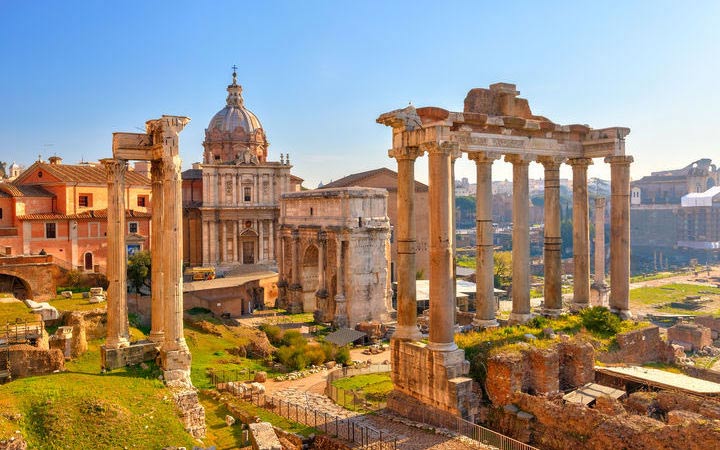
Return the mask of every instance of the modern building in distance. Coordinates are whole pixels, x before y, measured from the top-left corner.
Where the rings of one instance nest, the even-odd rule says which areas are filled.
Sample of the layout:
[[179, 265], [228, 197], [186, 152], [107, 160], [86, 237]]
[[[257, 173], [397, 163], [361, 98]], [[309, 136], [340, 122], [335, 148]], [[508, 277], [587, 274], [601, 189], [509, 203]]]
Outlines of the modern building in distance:
[[[398, 215], [397, 193], [398, 173], [385, 167], [353, 174], [324, 185], [323, 189], [329, 188], [360, 187], [382, 188], [388, 191], [387, 209], [391, 226], [396, 226]], [[429, 213], [427, 209], [428, 186], [415, 180], [415, 211], [416, 243], [416, 269], [420, 278], [426, 279], [429, 275], [429, 250], [428, 246], [429, 220]], [[396, 280], [397, 244], [395, 239], [391, 238], [391, 265], [392, 281]]]
[[680, 169], [655, 172], [631, 183], [631, 239], [633, 263], [633, 271], [640, 272], [663, 269], [675, 265], [685, 265], [694, 257], [703, 262], [717, 258], [717, 253], [720, 248], [720, 191], [717, 187], [720, 183], [720, 172], [710, 159], [704, 158], [696, 161]]
[[274, 267], [278, 261], [279, 203], [281, 194], [300, 190], [303, 179], [291, 175], [290, 159], [281, 154], [279, 161], [268, 161], [269, 142], [259, 120], [244, 104], [241, 88], [234, 72], [232, 82], [228, 87], [227, 105], [213, 117], [205, 131], [203, 161], [183, 173], [183, 246], [185, 263], [194, 266], [217, 266], [226, 268], [260, 264]]
[[[43, 252], [52, 255], [55, 263], [67, 269], [104, 272], [107, 258], [106, 236], [107, 224], [107, 176], [101, 164], [87, 163], [74, 165], [64, 164], [59, 156], [52, 156], [47, 163], [40, 159], [10, 182], [0, 183], [0, 249], [4, 255], [28, 255]], [[129, 253], [149, 248], [149, 220], [151, 211], [150, 180], [141, 173], [129, 170], [126, 175], [127, 190], [125, 194], [126, 208], [126, 240]]]

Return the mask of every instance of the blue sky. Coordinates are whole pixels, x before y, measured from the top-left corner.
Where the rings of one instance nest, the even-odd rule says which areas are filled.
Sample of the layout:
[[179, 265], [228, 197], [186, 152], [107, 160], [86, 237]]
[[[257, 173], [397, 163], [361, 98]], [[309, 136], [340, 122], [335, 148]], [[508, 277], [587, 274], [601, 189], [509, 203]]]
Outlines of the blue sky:
[[[467, 90], [500, 81], [515, 83], [534, 111], [559, 123], [585, 123], [595, 127], [630, 126], [627, 149], [636, 159], [631, 175], [636, 179], [654, 170], [682, 166], [699, 157], [719, 158], [717, 136], [720, 99], [716, 85], [720, 77], [720, 2], [530, 2], [432, 1], [152, 2], [0, 1], [0, 160], [31, 164], [41, 153], [44, 158], [56, 153], [70, 163], [110, 156], [113, 131], [138, 131], [146, 120], [164, 114], [187, 115], [193, 119], [181, 136], [181, 152], [186, 167], [201, 159], [204, 127], [224, 103], [232, 65], [237, 64], [246, 104], [259, 118], [271, 143], [270, 159], [289, 152], [297, 174], [311, 187], [356, 172], [395, 164], [386, 156], [390, 141], [390, 130], [374, 122], [379, 114], [408, 104], [461, 110]], [[474, 179], [474, 167], [466, 160], [458, 162], [457, 175]], [[510, 164], [497, 163], [493, 172], [496, 179], [510, 178]], [[598, 159], [589, 176], [609, 177], [609, 169]], [[418, 163], [418, 178], [426, 178], [425, 162]], [[531, 176], [541, 176], [541, 166], [531, 164]]]

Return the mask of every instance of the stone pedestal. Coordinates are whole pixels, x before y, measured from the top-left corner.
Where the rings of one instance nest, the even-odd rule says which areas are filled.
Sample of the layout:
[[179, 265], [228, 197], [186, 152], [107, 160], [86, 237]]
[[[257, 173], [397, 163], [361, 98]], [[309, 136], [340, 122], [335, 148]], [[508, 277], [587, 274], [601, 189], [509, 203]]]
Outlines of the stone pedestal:
[[610, 289], [608, 285], [604, 283], [599, 284], [595, 282], [591, 285], [590, 292], [590, 306], [601, 306], [608, 307], [609, 295]]
[[169, 350], [161, 347], [160, 355], [165, 383], [169, 386], [174, 387], [181, 387], [192, 386], [190, 376], [191, 355], [189, 349], [185, 348], [181, 348], [174, 350]]
[[476, 416], [480, 401], [473, 393], [473, 380], [467, 377], [471, 363], [466, 361], [464, 351], [460, 349], [440, 352], [431, 350], [423, 343], [398, 340], [392, 340], [391, 345], [392, 377], [395, 388], [388, 401], [388, 408], [407, 417], [413, 417], [413, 410], [429, 407], [473, 421]]

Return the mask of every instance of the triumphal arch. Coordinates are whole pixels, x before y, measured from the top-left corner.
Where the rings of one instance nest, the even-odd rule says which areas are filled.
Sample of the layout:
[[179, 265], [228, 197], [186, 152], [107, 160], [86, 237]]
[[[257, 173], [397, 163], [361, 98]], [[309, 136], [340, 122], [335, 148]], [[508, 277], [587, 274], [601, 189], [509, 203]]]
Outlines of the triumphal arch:
[[[107, 275], [109, 280], [106, 342], [101, 351], [103, 368], [111, 369], [142, 360], [143, 354], [159, 348], [161, 366], [166, 383], [170, 386], [191, 386], [190, 375], [191, 356], [183, 334], [182, 237], [181, 159], [179, 155], [178, 135], [190, 120], [186, 117], [165, 115], [160, 118], [146, 122], [147, 133], [113, 133], [113, 157], [101, 161], [105, 166], [108, 179], [108, 252]], [[151, 161], [152, 203], [151, 238], [151, 330], [149, 343], [131, 344], [129, 339], [126, 272], [127, 268], [127, 254], [125, 244], [125, 177], [129, 160]]]
[[[594, 129], [586, 125], [559, 125], [542, 116], [533, 115], [526, 99], [519, 98], [515, 84], [497, 83], [487, 88], [472, 89], [465, 99], [464, 112], [453, 112], [437, 107], [416, 108], [412, 106], [382, 114], [376, 122], [392, 127], [392, 148], [388, 153], [398, 163], [398, 221], [396, 228], [398, 251], [398, 326], [392, 342], [393, 378], [395, 388], [389, 406], [406, 415], [427, 406], [443, 412], [472, 418], [476, 407], [470, 379], [466, 377], [470, 365], [454, 341], [454, 284], [453, 213], [454, 161], [464, 153], [477, 164], [477, 218], [476, 327], [497, 326], [493, 293], [493, 249], [491, 167], [502, 156], [513, 165], [512, 304], [511, 323], [521, 323], [530, 319], [529, 200], [528, 167], [531, 162], [542, 163], [545, 172], [544, 291], [546, 315], [558, 315], [562, 310], [561, 273], [560, 195], [559, 168], [565, 162], [573, 169], [573, 236], [574, 270], [573, 308], [588, 307], [590, 298], [590, 268], [587, 169], [595, 158], [603, 158], [611, 167], [611, 189], [610, 308], [622, 316], [629, 316], [630, 229], [629, 224], [630, 199], [629, 168], [634, 158], [625, 154], [625, 140], [630, 128], [617, 127]], [[421, 336], [416, 326], [414, 198], [414, 161], [424, 153], [428, 154], [429, 173], [430, 249], [430, 334], [428, 344], [419, 342]]]

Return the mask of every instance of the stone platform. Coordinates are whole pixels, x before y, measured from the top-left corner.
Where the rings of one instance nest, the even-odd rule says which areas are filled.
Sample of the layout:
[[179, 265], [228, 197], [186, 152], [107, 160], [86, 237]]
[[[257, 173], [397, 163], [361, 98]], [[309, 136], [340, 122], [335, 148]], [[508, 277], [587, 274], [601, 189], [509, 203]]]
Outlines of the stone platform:
[[388, 408], [403, 416], [412, 418], [413, 409], [422, 406], [473, 421], [478, 412], [479, 400], [473, 393], [473, 380], [466, 376], [469, 372], [470, 364], [465, 358], [464, 350], [442, 351], [432, 351], [424, 343], [394, 340], [391, 342], [392, 378], [395, 388], [388, 401]]
[[131, 343], [128, 347], [114, 348], [107, 348], [105, 345], [101, 346], [101, 367], [105, 370], [112, 370], [131, 365], [139, 364], [148, 361], [154, 361], [158, 355], [158, 348], [156, 343], [149, 341], [138, 341]]

